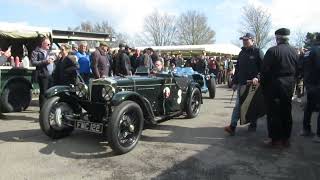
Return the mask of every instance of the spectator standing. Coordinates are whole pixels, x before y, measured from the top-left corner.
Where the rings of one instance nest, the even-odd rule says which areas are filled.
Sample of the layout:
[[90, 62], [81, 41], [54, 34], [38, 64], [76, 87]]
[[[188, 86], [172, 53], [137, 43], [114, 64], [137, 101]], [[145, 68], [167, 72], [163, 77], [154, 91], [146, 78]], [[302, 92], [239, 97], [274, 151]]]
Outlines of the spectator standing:
[[115, 64], [115, 75], [132, 75], [130, 62], [130, 58], [129, 58], [128, 54], [130, 50], [130, 48], [124, 44], [122, 43], [119, 44], [119, 49], [118, 53], [116, 57]]
[[[91, 65], [89, 54], [87, 52], [87, 42], [80, 42], [79, 49], [77, 53], [75, 54], [78, 59], [78, 63], [80, 68], [79, 67], [79, 71], [80, 75], [86, 84], [89, 84], [89, 80], [92, 75], [91, 68], [90, 69]], [[69, 49], [68, 51], [70, 51]]]
[[36, 72], [37, 78], [39, 85], [40, 90], [39, 101], [39, 106], [41, 110], [43, 103], [44, 105], [45, 98], [44, 94], [46, 90], [50, 88], [53, 84], [52, 74], [54, 66], [54, 61], [56, 57], [51, 56], [50, 51], [51, 43], [49, 38], [45, 37], [41, 39], [41, 43], [40, 47], [38, 47], [32, 52], [31, 59], [31, 64], [36, 67]]
[[79, 46], [78, 48], [78, 44], [72, 44], [72, 52], [71, 50], [70, 54], [75, 55], [77, 54]]
[[108, 50], [108, 44], [105, 42], [100, 42], [100, 44], [96, 51], [92, 53], [91, 58], [92, 59], [91, 68], [95, 79], [108, 77], [109, 75], [110, 65], [109, 60], [108, 60], [106, 55]]
[[152, 48], [148, 48], [146, 49], [145, 49], [142, 59], [141, 64], [140, 62], [140, 66], [142, 66], [146, 67], [151, 70], [152, 68], [153, 70], [153, 64], [151, 56], [153, 51]]
[[304, 57], [303, 62], [304, 66], [304, 83], [306, 88], [307, 96], [307, 103], [304, 112], [303, 126], [303, 130], [301, 134], [303, 136], [313, 136], [314, 134], [311, 129], [311, 117], [313, 112], [317, 112], [319, 113], [317, 121], [317, 130], [316, 135], [313, 140], [318, 143], [320, 142], [320, 107], [319, 109], [320, 103], [320, 36], [319, 32], [316, 36], [316, 37], [310, 50], [304, 53]]
[[71, 50], [71, 46], [67, 44], [63, 44], [60, 48], [60, 57], [59, 59], [55, 61], [55, 69], [53, 73], [53, 77], [54, 85], [67, 85], [67, 86], [71, 84], [75, 85], [76, 84], [77, 76], [77, 71], [79, 67], [76, 56], [70, 54]]

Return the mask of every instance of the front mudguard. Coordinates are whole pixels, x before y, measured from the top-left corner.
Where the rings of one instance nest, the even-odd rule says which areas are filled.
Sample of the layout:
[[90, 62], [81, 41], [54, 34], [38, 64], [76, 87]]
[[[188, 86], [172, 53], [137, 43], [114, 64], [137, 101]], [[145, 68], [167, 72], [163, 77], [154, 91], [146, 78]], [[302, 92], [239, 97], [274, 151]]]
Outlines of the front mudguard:
[[66, 102], [66, 103], [70, 104], [74, 111], [80, 113], [81, 111], [81, 106], [79, 102], [79, 98], [75, 95], [75, 93], [71, 87], [69, 86], [54, 86], [50, 88], [45, 92], [45, 98], [48, 99], [56, 96], [59, 97], [60, 97], [60, 101]]
[[133, 98], [136, 98], [140, 100], [141, 98], [139, 94], [135, 92], [127, 91], [121, 91], [123, 92], [119, 92], [115, 93], [115, 94], [112, 98], [111, 103], [113, 106], [117, 106], [123, 102], [123, 101], [130, 100]]
[[123, 102], [128, 100], [136, 102], [141, 108], [145, 119], [151, 121], [152, 123], [156, 123], [154, 121], [154, 117], [155, 117], [153, 113], [151, 104], [147, 99], [135, 92], [129, 91], [121, 91], [123, 92], [119, 92], [114, 95], [111, 101], [112, 106], [117, 106]]
[[71, 95], [69, 94], [73, 91], [72, 90], [70, 86], [54, 86], [50, 88], [45, 92], [45, 97], [48, 98], [55, 96], [59, 96], [63, 94], [67, 95]]

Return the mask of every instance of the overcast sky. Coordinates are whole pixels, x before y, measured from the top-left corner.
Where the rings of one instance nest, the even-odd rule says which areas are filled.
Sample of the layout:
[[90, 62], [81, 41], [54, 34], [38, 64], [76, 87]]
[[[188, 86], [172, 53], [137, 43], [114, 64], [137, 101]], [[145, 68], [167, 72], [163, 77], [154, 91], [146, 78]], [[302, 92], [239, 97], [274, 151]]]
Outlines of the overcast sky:
[[116, 31], [126, 33], [133, 36], [143, 30], [143, 25], [144, 17], [152, 12], [156, 9], [161, 12], [165, 12], [173, 15], [177, 15], [188, 10], [197, 10], [203, 12], [208, 18], [208, 22], [212, 29], [216, 30], [216, 43], [228, 43], [238, 39], [239, 35], [236, 31], [240, 28], [241, 8], [246, 5], [251, 4], [262, 7], [269, 11], [272, 17], [273, 31], [278, 28], [285, 27], [289, 28], [293, 31], [311, 32], [320, 31], [320, 24], [318, 19], [320, 16], [320, 0], [223, 0], [130, 0], [9, 0], [0, 0], [1, 4], [0, 11], [0, 21], [35, 26], [43, 26], [58, 29], [65, 29], [79, 25], [81, 21], [88, 20], [94, 22], [98, 22], [103, 20], [107, 20], [115, 27]]

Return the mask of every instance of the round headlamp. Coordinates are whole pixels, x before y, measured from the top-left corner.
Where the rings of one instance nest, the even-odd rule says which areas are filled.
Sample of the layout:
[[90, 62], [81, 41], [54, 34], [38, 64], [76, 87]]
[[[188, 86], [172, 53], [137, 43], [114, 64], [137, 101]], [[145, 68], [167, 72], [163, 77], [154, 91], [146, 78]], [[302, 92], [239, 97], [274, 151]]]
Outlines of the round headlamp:
[[81, 98], [86, 96], [88, 92], [88, 88], [86, 84], [79, 82], [81, 83], [78, 83], [75, 87], [75, 91], [77, 96]]
[[103, 89], [102, 87], [102, 91], [101, 94], [103, 98], [107, 101], [110, 101], [112, 98], [115, 92], [115, 90], [112, 86], [109, 85], [105, 86]]

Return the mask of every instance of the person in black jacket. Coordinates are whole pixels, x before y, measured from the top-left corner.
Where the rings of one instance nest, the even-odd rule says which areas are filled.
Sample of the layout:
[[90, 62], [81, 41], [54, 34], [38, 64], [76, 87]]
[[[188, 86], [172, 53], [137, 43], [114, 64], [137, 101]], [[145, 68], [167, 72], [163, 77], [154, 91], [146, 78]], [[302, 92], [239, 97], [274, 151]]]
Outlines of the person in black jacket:
[[119, 46], [119, 50], [117, 56], [116, 54], [115, 65], [115, 75], [132, 75], [130, 61], [130, 59], [125, 50], [130, 48], [124, 44], [120, 43]]
[[75, 55], [71, 55], [71, 46], [70, 46], [66, 44], [62, 44], [60, 48], [61, 52], [60, 53], [60, 57], [59, 59], [55, 61], [55, 69], [53, 73], [53, 77], [54, 85], [67, 85], [67, 86], [71, 84], [75, 85], [76, 84], [77, 76], [77, 71], [79, 68], [79, 64], [78, 66], [77, 60]]
[[[236, 102], [233, 111], [230, 125], [223, 129], [231, 135], [234, 135], [238, 120], [240, 119], [240, 86], [247, 84], [247, 80], [252, 80], [253, 84], [256, 85], [258, 84], [260, 77], [261, 68], [263, 56], [263, 52], [258, 48], [254, 47], [254, 37], [251, 33], [247, 33], [239, 39], [243, 41], [243, 46], [241, 52], [239, 53], [238, 60], [235, 67], [235, 72], [233, 80], [233, 90], [237, 92]], [[249, 131], [256, 131], [256, 119], [250, 119]]]
[[273, 147], [288, 147], [290, 144], [290, 138], [292, 126], [291, 103], [292, 98], [296, 79], [297, 67], [299, 57], [297, 51], [293, 47], [289, 45], [288, 40], [289, 42], [290, 29], [282, 28], [275, 31], [277, 46], [271, 47], [266, 53], [263, 61], [262, 72], [262, 76], [261, 83], [267, 106], [267, 114], [269, 138], [271, 138], [271, 140], [265, 143]]
[[314, 134], [311, 129], [311, 117], [313, 112], [317, 112], [319, 113], [317, 123], [317, 136], [314, 137], [314, 142], [320, 142], [320, 116], [319, 109], [317, 109], [317, 106], [320, 106], [320, 34], [317, 34], [312, 46], [310, 50], [304, 53], [303, 66], [304, 73], [303, 74], [304, 84], [306, 88], [307, 96], [307, 103], [304, 112], [303, 126], [303, 130], [301, 134], [303, 136], [313, 136]]
[[40, 90], [39, 101], [40, 110], [43, 104], [45, 99], [44, 95], [45, 91], [51, 87], [53, 85], [52, 74], [54, 66], [54, 61], [56, 58], [55, 56], [51, 55], [50, 51], [51, 43], [49, 38], [45, 37], [41, 40], [41, 46], [36, 48], [32, 53], [31, 58], [31, 64], [36, 67], [36, 72], [37, 78], [39, 85]]

